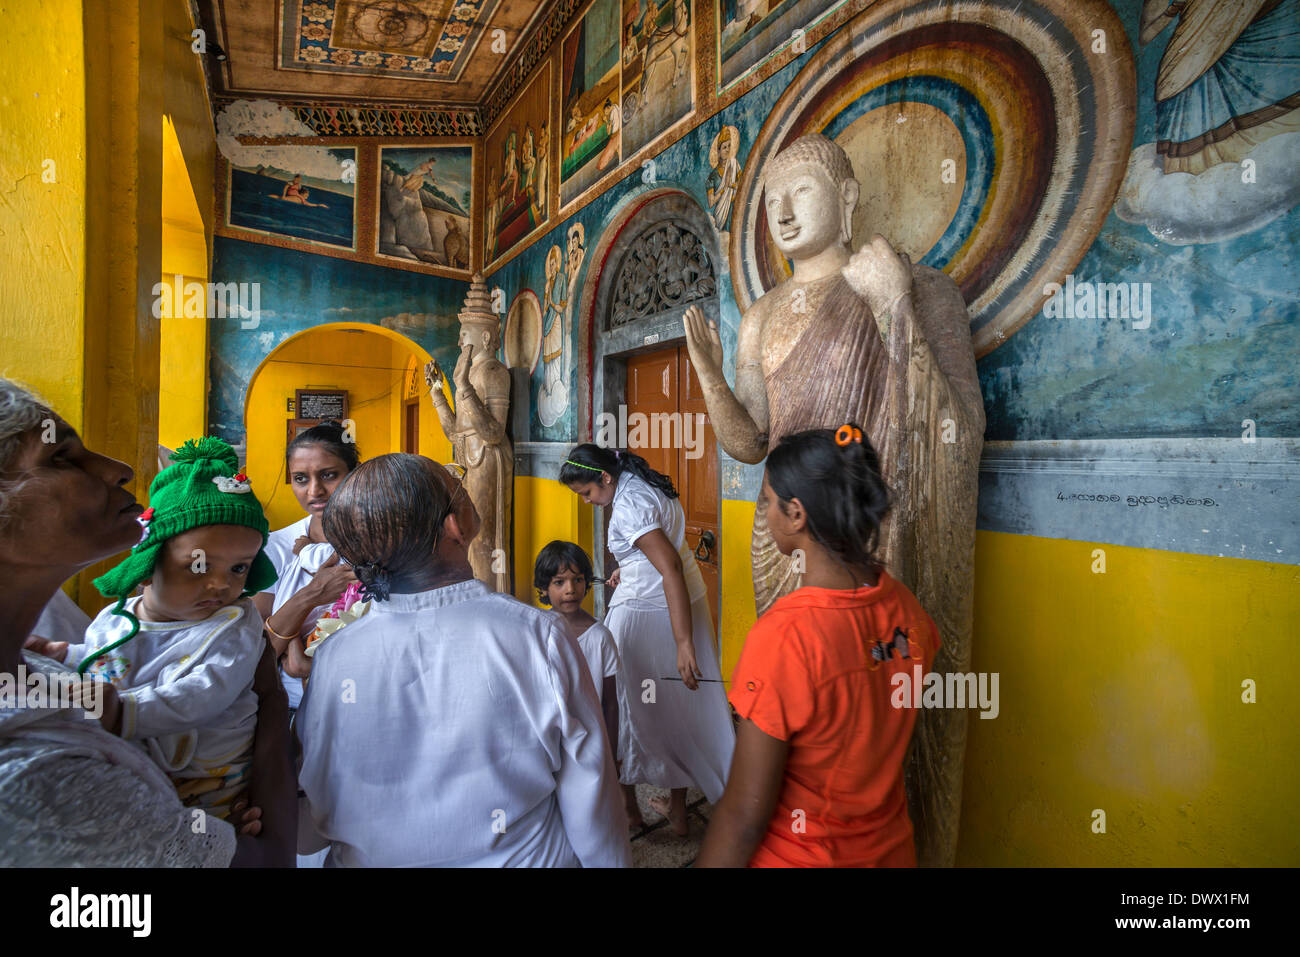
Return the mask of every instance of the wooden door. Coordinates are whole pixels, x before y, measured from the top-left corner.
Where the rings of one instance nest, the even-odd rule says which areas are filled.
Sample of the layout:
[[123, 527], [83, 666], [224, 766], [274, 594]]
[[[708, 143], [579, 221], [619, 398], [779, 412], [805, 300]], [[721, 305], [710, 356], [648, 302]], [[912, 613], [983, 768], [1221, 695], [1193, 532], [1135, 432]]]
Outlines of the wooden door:
[[[719, 554], [719, 480], [716, 443], [698, 379], [692, 369], [685, 345], [630, 357], [627, 364], [627, 413], [629, 450], [645, 458], [652, 468], [669, 476], [678, 492], [685, 517], [687, 547], [694, 551], [707, 589], [713, 620], [715, 643], [718, 634], [720, 581]], [[639, 413], [649, 425], [639, 436], [635, 427]]]
[[403, 414], [403, 424], [402, 451], [406, 453], [419, 454], [419, 400], [409, 400], [404, 403]]

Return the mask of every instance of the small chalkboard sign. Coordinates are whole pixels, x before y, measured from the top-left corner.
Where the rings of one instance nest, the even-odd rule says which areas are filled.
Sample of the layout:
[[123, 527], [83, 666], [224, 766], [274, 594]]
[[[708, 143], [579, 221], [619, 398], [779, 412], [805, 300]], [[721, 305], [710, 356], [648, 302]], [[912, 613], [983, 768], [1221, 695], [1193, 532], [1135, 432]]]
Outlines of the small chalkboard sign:
[[341, 421], [348, 416], [348, 394], [346, 390], [295, 390], [295, 409], [298, 419], [332, 419]]

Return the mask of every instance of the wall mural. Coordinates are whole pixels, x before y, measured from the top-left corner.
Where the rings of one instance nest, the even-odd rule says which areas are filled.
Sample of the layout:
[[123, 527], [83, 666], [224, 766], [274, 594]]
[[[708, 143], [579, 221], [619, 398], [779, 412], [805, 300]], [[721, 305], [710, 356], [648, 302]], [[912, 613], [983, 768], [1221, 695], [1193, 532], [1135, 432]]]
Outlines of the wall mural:
[[471, 204], [473, 157], [472, 147], [382, 147], [379, 152], [378, 253], [463, 270], [468, 274], [471, 245]]
[[261, 233], [351, 249], [355, 249], [355, 183], [356, 149], [306, 146], [243, 147], [240, 163], [228, 162], [225, 217], [228, 224]]
[[[289, 248], [308, 248], [326, 255], [423, 272], [442, 272], [468, 280], [481, 239], [481, 224], [472, 218], [476, 141], [468, 137], [446, 138], [434, 143], [412, 137], [388, 143], [362, 137], [340, 141], [337, 147], [296, 144], [295, 138], [318, 136], [294, 111], [267, 100], [240, 100], [226, 103], [216, 115], [217, 144], [228, 173], [219, 174], [217, 233]], [[247, 143], [252, 138], [272, 141], [270, 145]]]
[[1300, 202], [1300, 2], [1290, 0], [1272, 5], [1262, 0], [1245, 0], [1227, 5], [1201, 1], [1170, 7], [1147, 0], [1140, 21], [1140, 44], [1151, 44], [1173, 26], [1152, 88], [1142, 92], [1153, 96], [1157, 139], [1133, 149], [1116, 213], [1125, 221], [1145, 225], [1155, 238], [1174, 245], [1214, 242], [1242, 235], [1278, 218]]
[[514, 103], [497, 121], [486, 137], [485, 148], [487, 177], [485, 183], [485, 243], [484, 260], [491, 268], [496, 262], [547, 224], [550, 142], [551, 71], [549, 60]]
[[716, 44], [718, 90], [722, 91], [746, 77], [767, 59], [795, 41], [797, 30], [808, 31], [840, 6], [844, 0], [716, 0], [716, 22], [718, 26]]
[[689, 0], [623, 0], [622, 31], [622, 143], [624, 156], [631, 156], [692, 111], [694, 99], [693, 60], [693, 26]]
[[[802, 68], [772, 109], [745, 164], [736, 201], [740, 211], [730, 238], [733, 279], [742, 310], [790, 272], [770, 237], [755, 172], [785, 144], [808, 132], [822, 132], [845, 148], [863, 185], [852, 245], [856, 249], [878, 230], [915, 261], [944, 270], [957, 282], [970, 308], [977, 355], [988, 354], [1019, 329], [1041, 307], [1048, 282], [1063, 282], [1096, 237], [1118, 191], [1134, 129], [1135, 76], [1122, 25], [1104, 2], [1026, 4], [1018, 0], [990, 0], [954, 7], [913, 0], [871, 7], [835, 34]], [[1096, 30], [1111, 38], [1106, 56], [1091, 53]]]
[[418, 343], [449, 370], [459, 356], [457, 314], [464, 300], [464, 281], [330, 258], [297, 250], [273, 247], [220, 236], [214, 239], [212, 278], [215, 282], [259, 283], [260, 312], [257, 323], [248, 329], [236, 318], [209, 321], [210, 357], [209, 427], [212, 433], [238, 446], [244, 439], [244, 403], [251, 378], [259, 365], [276, 346], [297, 332], [327, 323], [367, 323], [391, 329]]
[[597, 0], [562, 42], [561, 93], [561, 126], [563, 131], [560, 141], [561, 171], [560, 200], [562, 206], [569, 204], [620, 162], [621, 123], [620, 90], [620, 0]]
[[542, 367], [534, 406], [538, 422], [545, 428], [555, 427], [570, 406], [570, 395], [573, 385], [573, 319], [579, 272], [586, 255], [585, 229], [580, 222], [568, 227], [564, 251], [557, 245], [552, 246], [546, 255], [543, 301], [543, 316], [541, 353]]
[[725, 250], [729, 242], [729, 232], [734, 200], [742, 168], [737, 156], [740, 149], [740, 138], [738, 128], [733, 125], [724, 125], [711, 141], [709, 149], [709, 161], [710, 173], [705, 183], [708, 206], [714, 225], [720, 236], [720, 246]]

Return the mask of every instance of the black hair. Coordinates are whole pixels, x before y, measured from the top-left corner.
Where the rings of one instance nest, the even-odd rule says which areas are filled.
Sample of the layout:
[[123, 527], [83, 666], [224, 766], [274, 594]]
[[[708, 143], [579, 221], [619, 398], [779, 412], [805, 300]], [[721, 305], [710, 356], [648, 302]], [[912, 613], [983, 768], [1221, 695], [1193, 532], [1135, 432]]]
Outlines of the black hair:
[[584, 578], [589, 589], [595, 578], [591, 562], [585, 551], [575, 543], [561, 540], [556, 540], [547, 544], [538, 554], [534, 570], [534, 585], [537, 590], [540, 603], [549, 606], [548, 587], [553, 578], [565, 568], [571, 568]]
[[890, 507], [890, 492], [882, 478], [877, 454], [861, 429], [851, 422], [838, 433], [862, 436], [859, 442], [850, 437], [845, 445], [838, 444], [835, 430], [817, 429], [785, 435], [768, 455], [766, 465], [768, 485], [783, 503], [798, 497], [806, 513], [809, 536], [845, 564], [867, 568], [879, 567], [874, 555], [879, 540], [880, 526]]
[[286, 462], [296, 449], [310, 445], [319, 445], [346, 464], [350, 473], [355, 470], [362, 460], [356, 442], [345, 439], [346, 431], [341, 423], [335, 420], [325, 420], [296, 436], [288, 446], [286, 456]]
[[331, 497], [322, 517], [323, 531], [342, 559], [351, 564], [368, 597], [386, 601], [391, 593], [408, 593], [415, 590], [416, 583], [427, 577], [443, 522], [449, 513], [452, 492], [438, 473], [443, 467], [427, 457], [405, 453], [390, 453], [368, 460], [344, 478]]
[[565, 485], [583, 484], [598, 480], [600, 472], [608, 472], [615, 481], [625, 472], [636, 475], [671, 499], [679, 497], [669, 477], [652, 469], [644, 458], [625, 450], [609, 449], [590, 443], [584, 443], [571, 450], [560, 470], [558, 480]]

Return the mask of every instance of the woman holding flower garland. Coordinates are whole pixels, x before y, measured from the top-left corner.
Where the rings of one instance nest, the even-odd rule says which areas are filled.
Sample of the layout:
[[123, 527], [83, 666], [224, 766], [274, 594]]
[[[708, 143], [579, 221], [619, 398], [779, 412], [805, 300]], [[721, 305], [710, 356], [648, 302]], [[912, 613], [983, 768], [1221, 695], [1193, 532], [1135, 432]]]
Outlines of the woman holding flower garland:
[[350, 567], [340, 561], [323, 532], [322, 515], [334, 490], [360, 462], [358, 448], [338, 422], [328, 420], [298, 435], [288, 447], [287, 463], [291, 487], [308, 517], [271, 533], [265, 549], [279, 576], [274, 589], [261, 593], [253, 600], [265, 620], [266, 633], [281, 657], [291, 714], [296, 711], [303, 693], [302, 679], [310, 673], [310, 660], [305, 654], [305, 640], [322, 616], [356, 578]]

